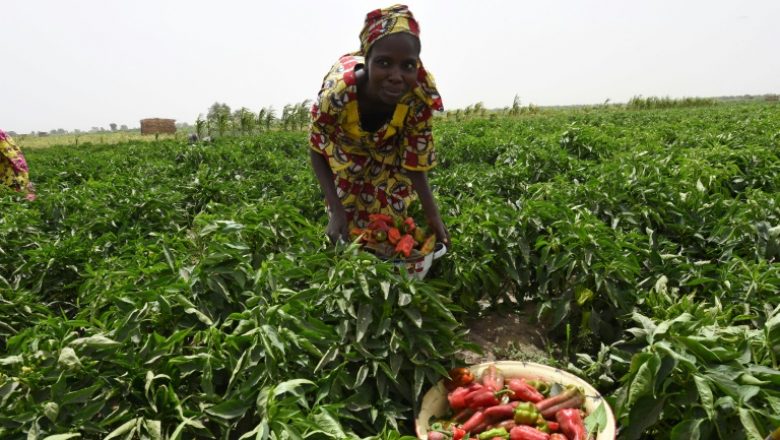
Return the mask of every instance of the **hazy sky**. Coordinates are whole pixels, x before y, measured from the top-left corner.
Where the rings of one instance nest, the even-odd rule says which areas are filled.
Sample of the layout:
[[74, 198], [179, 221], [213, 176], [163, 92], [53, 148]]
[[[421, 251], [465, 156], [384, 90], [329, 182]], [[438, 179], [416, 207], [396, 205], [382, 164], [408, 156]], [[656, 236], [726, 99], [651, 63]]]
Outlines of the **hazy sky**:
[[[280, 107], [315, 97], [323, 76], [338, 56], [357, 49], [364, 16], [369, 10], [390, 5], [392, 1], [210, 0], [0, 0], [0, 55], [3, 61], [0, 71], [0, 128], [25, 133], [35, 130], [107, 128], [111, 122], [135, 127], [143, 117], [165, 117], [191, 123], [216, 100], [236, 109], [244, 106], [256, 112], [266, 106]], [[422, 60], [436, 78], [446, 109], [460, 108], [481, 101], [489, 108], [509, 106], [517, 93], [523, 104], [552, 105], [624, 102], [634, 95], [674, 97], [780, 93], [780, 0], [640, 0], [522, 1], [410, 0], [406, 2], [421, 24]]]

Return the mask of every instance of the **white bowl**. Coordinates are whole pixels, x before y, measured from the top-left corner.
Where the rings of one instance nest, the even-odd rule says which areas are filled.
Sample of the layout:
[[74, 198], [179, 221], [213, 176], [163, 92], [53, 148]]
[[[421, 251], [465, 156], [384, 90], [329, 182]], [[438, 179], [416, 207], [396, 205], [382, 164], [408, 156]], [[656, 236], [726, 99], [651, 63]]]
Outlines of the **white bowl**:
[[[572, 374], [556, 368], [541, 364], [517, 361], [497, 361], [495, 362], [483, 363], [469, 367], [476, 379], [480, 377], [482, 373], [489, 365], [494, 364], [506, 378], [524, 378], [529, 380], [537, 379], [552, 383], [558, 383], [562, 385], [575, 385], [581, 388], [585, 394], [584, 411], [590, 415], [603, 401], [606, 414], [606, 426], [597, 433], [595, 440], [614, 440], [616, 436], [616, 422], [611, 408], [599, 393], [587, 382]], [[424, 395], [419, 412], [416, 419], [416, 432], [419, 439], [427, 439], [428, 424], [431, 418], [440, 418], [448, 413], [449, 405], [447, 397], [447, 391], [443, 384], [443, 381], [439, 381], [436, 386], [432, 388]]]

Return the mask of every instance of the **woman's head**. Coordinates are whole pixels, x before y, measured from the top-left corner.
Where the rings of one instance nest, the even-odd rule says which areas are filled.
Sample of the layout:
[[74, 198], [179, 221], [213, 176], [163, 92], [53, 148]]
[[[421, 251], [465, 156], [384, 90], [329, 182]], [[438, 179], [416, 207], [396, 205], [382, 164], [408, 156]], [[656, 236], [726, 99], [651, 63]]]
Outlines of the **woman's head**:
[[418, 75], [420, 46], [419, 33], [419, 26], [406, 6], [396, 5], [389, 8], [372, 11], [367, 15], [364, 27], [361, 33], [361, 51], [365, 56], [368, 81], [366, 91], [371, 99], [387, 105], [395, 105], [403, 95], [416, 86]]
[[420, 51], [419, 32], [420, 34], [419, 26], [413, 15], [406, 5], [394, 5], [387, 8], [373, 10], [367, 14], [363, 28], [360, 34], [360, 40], [361, 44], [360, 51], [363, 55], [368, 56], [373, 45], [382, 38], [397, 33], [404, 33], [415, 37], [416, 41], [418, 56]]

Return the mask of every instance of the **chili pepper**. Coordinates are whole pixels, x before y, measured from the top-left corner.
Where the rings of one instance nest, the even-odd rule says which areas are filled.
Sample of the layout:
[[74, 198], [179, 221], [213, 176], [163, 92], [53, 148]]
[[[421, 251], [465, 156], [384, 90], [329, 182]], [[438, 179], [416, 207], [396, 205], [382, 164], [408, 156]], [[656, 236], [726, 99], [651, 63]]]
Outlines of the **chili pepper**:
[[373, 213], [375, 214], [369, 214], [369, 221], [380, 221], [388, 224], [392, 224], [394, 219], [390, 216], [385, 214], [377, 213]]
[[545, 396], [549, 395], [550, 389], [550, 384], [547, 382], [535, 379], [526, 382], [530, 385], [543, 395]]
[[459, 387], [448, 393], [448, 401], [451, 408], [456, 411], [467, 407], [466, 396], [471, 392], [468, 388], [464, 387]]
[[380, 230], [387, 231], [391, 228], [390, 224], [392, 224], [379, 219], [375, 219], [377, 220], [370, 221], [368, 225], [367, 224], [367, 229], [377, 231], [375, 230]]
[[404, 220], [405, 232], [407, 233], [411, 233], [416, 227], [414, 220], [412, 217], [408, 217]]
[[513, 391], [512, 399], [517, 399], [536, 403], [544, 400], [544, 396], [535, 388], [528, 383], [523, 379], [512, 378], [507, 383], [507, 387]]
[[416, 227], [412, 234], [417, 242], [421, 243], [426, 239], [425, 235], [425, 231], [422, 229], [424, 228]]
[[486, 419], [491, 420], [495, 422], [502, 421], [508, 419], [512, 419], [514, 416], [514, 412], [515, 408], [509, 404], [499, 405], [489, 407], [484, 410], [484, 412]]
[[507, 430], [503, 428], [494, 428], [483, 432], [478, 435], [478, 440], [485, 440], [492, 439], [496, 437], [503, 439], [509, 439], [509, 434]]
[[382, 230], [378, 230], [373, 232], [373, 238], [378, 242], [384, 242], [387, 238], [387, 232], [386, 232]]
[[556, 414], [556, 420], [558, 421], [561, 430], [569, 440], [587, 440], [588, 435], [578, 408], [566, 408], [559, 410]]
[[550, 436], [549, 434], [541, 432], [536, 429], [529, 426], [520, 425], [513, 428], [510, 432], [510, 440], [549, 440]]
[[547, 420], [546, 421], [547, 425], [549, 428], [551, 432], [556, 432], [560, 430], [559, 423], [555, 421]]
[[550, 435], [549, 440], [568, 440], [566, 436], [562, 434], [558, 433], [554, 433]]
[[448, 377], [444, 379], [444, 384], [447, 389], [451, 391], [457, 387], [468, 385], [474, 381], [474, 376], [472, 372], [467, 368], [459, 367], [461, 368], [454, 368], [449, 371]]
[[551, 430], [547, 422], [540, 414], [536, 421], [535, 426], [539, 431], [550, 434]]
[[453, 421], [460, 423], [464, 422], [466, 420], [474, 414], [475, 410], [471, 408], [463, 408], [457, 413], [453, 416]]
[[584, 395], [580, 389], [574, 386], [570, 386], [566, 390], [559, 394], [545, 399], [535, 404], [544, 418], [553, 418], [557, 411], [566, 408], [579, 408], [584, 402]]
[[392, 227], [387, 231], [388, 233], [388, 241], [392, 244], [396, 244], [400, 241], [401, 237], [400, 230], [394, 227]]
[[504, 420], [496, 424], [496, 427], [502, 427], [508, 430], [508, 431], [517, 426], [516, 421], [515, 423], [513, 419], [507, 419], [509, 420]]
[[463, 429], [455, 426], [452, 426], [452, 432], [453, 436], [452, 440], [461, 440], [465, 437], [466, 433], [467, 432]]
[[500, 401], [497, 397], [495, 392], [489, 389], [485, 389], [479, 391], [474, 394], [467, 395], [467, 402], [468, 407], [473, 408], [487, 407], [492, 406], [499, 405]]
[[482, 373], [481, 377], [481, 381], [484, 386], [489, 387], [497, 391], [504, 388], [504, 375], [496, 368], [495, 364], [490, 364]]
[[525, 402], [517, 405], [514, 412], [514, 421], [519, 425], [534, 425], [537, 419], [540, 415], [539, 411], [533, 403], [529, 402]]
[[426, 255], [434, 251], [436, 239], [436, 235], [431, 235], [424, 241], [420, 248], [420, 253], [424, 255]]
[[437, 431], [428, 431], [427, 438], [429, 440], [445, 440], [449, 437], [444, 434], [444, 433]]
[[475, 429], [480, 425], [484, 424], [485, 419], [484, 415], [482, 411], [476, 411], [461, 427], [464, 431], [471, 433], [476, 433]]
[[359, 228], [355, 227], [350, 230], [350, 235], [353, 236], [358, 236], [362, 235], [365, 231], [364, 229]]
[[409, 257], [411, 251], [414, 247], [415, 243], [414, 238], [408, 234], [404, 234], [401, 238], [397, 244], [394, 251], [402, 253], [405, 257]]

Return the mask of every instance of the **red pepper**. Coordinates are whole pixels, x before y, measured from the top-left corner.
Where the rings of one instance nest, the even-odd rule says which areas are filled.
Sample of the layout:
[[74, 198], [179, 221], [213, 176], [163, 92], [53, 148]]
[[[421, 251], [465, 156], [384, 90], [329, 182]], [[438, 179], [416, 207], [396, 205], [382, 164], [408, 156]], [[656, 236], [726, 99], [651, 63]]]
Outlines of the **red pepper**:
[[566, 436], [562, 434], [558, 433], [553, 433], [552, 435], [551, 433], [549, 440], [568, 440]]
[[397, 244], [396, 243], [395, 251], [401, 253], [405, 257], [409, 257], [411, 252], [414, 247], [415, 243], [414, 238], [408, 234], [404, 234], [401, 238]]
[[453, 416], [452, 420], [457, 423], [461, 423], [465, 421], [474, 414], [475, 410], [471, 408], [463, 408], [457, 413]]
[[544, 418], [552, 418], [559, 410], [567, 408], [579, 408], [584, 402], [584, 395], [580, 389], [574, 386], [571, 386], [561, 393], [543, 400], [535, 404]]
[[496, 368], [495, 364], [491, 364], [482, 372], [481, 379], [482, 384], [493, 389], [497, 391], [503, 389], [504, 385], [504, 377], [502, 373]]
[[588, 440], [587, 431], [586, 429], [578, 408], [566, 408], [559, 410], [556, 414], [556, 418], [560, 426], [561, 431], [564, 433], [569, 440]]
[[513, 419], [514, 415], [514, 407], [510, 404], [503, 405], [498, 405], [489, 407], [484, 410], [485, 417], [493, 422], [497, 422], [509, 419]]
[[464, 387], [459, 387], [454, 390], [448, 394], [448, 399], [450, 407], [456, 411], [468, 407], [465, 399], [467, 395], [471, 392], [468, 388]]
[[451, 391], [457, 387], [465, 386], [471, 384], [474, 380], [474, 376], [472, 372], [467, 368], [461, 367], [459, 368], [454, 368], [449, 371], [448, 377], [444, 379], [444, 385], [447, 390]]
[[398, 243], [400, 241], [401, 237], [400, 231], [397, 228], [393, 227], [387, 231], [388, 233], [388, 237], [387, 237], [389, 242], [394, 245]]
[[443, 433], [438, 431], [429, 431], [427, 434], [427, 440], [447, 440], [447, 436]]
[[512, 378], [507, 383], [507, 387], [514, 392], [511, 396], [512, 400], [518, 400], [529, 401], [535, 403], [544, 400], [544, 396], [537, 390], [523, 379]]
[[554, 421], [547, 420], [547, 425], [551, 432], [556, 432], [560, 430], [559, 423], [558, 423]]
[[376, 214], [369, 214], [369, 221], [380, 221], [388, 224], [392, 224], [394, 219], [390, 216], [385, 214], [378, 213], [374, 213]]
[[500, 402], [496, 395], [493, 391], [489, 389], [484, 389], [486, 390], [481, 390], [473, 394], [468, 395], [466, 401], [468, 407], [473, 408], [487, 407], [492, 406], [499, 405]]
[[482, 411], [477, 411], [460, 427], [465, 431], [473, 434], [477, 433], [476, 428], [481, 425], [484, 425], [485, 419], [484, 415]]
[[407, 233], [411, 233], [416, 227], [414, 220], [412, 217], [408, 217], [404, 220], [405, 232]]
[[542, 432], [536, 429], [529, 426], [524, 425], [520, 425], [511, 429], [510, 434], [510, 440], [549, 440], [550, 435]]
[[452, 440], [462, 440], [465, 436], [467, 431], [461, 428], [460, 428], [453, 425], [452, 427], [452, 431], [453, 435]]
[[508, 419], [510, 420], [504, 420], [496, 424], [496, 427], [502, 427], [509, 431], [516, 426], [517, 426], [516, 422], [512, 419]]

